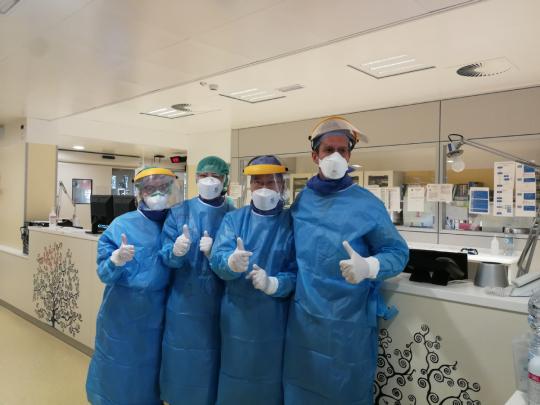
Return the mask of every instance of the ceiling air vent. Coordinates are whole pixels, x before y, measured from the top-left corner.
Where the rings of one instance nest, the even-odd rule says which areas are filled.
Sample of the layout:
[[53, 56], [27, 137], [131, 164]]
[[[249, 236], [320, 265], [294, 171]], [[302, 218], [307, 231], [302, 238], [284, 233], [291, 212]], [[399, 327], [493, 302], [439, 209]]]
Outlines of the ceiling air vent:
[[220, 93], [220, 97], [221, 96], [245, 102], [252, 104], [274, 100], [284, 98], [286, 97], [282, 95], [278, 95], [268, 91], [255, 88], [245, 90], [237, 91], [229, 93]]
[[455, 72], [459, 75], [467, 77], [486, 77], [498, 75], [508, 71], [512, 68], [512, 65], [506, 58], [502, 57], [479, 62], [478, 62], [461, 67]]

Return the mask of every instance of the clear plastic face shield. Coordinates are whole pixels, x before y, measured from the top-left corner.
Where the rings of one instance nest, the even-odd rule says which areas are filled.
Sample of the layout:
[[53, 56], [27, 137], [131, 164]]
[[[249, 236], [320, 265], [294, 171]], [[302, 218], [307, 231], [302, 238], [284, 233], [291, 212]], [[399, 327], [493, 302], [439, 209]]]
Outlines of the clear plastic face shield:
[[257, 208], [265, 211], [270, 210], [276, 207], [281, 200], [285, 206], [289, 204], [289, 175], [280, 173], [278, 174], [267, 174], [243, 176], [242, 181], [242, 185], [243, 195], [242, 200], [245, 205], [249, 205], [252, 201]]
[[180, 188], [176, 178], [169, 175], [157, 174], [152, 174], [134, 181], [137, 200], [139, 207], [142, 201], [148, 210], [161, 210], [169, 208], [181, 201], [181, 197]]

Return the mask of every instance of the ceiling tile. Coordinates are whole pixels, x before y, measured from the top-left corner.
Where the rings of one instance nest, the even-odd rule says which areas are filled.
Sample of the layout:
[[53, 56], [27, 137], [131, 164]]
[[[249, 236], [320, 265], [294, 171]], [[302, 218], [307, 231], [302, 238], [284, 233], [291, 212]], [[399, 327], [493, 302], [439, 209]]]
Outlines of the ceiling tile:
[[194, 77], [204, 77], [205, 75], [212, 74], [249, 63], [249, 59], [243, 56], [218, 48], [192, 40], [187, 40], [180, 43], [150, 55], [145, 59], [155, 64], [172, 68], [179, 69], [184, 72], [190, 73]]

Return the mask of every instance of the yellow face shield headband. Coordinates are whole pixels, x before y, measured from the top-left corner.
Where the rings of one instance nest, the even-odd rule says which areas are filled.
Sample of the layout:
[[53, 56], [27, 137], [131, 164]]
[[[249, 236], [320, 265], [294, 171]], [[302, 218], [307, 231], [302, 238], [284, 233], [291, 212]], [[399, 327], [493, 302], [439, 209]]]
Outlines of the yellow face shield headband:
[[275, 174], [286, 173], [287, 170], [285, 166], [280, 165], [266, 164], [255, 165], [248, 166], [242, 171], [246, 175], [256, 175]]
[[169, 169], [159, 168], [147, 168], [149, 169], [144, 169], [142, 170], [135, 176], [134, 181], [137, 181], [145, 177], [153, 175], [165, 175], [170, 176], [174, 178], [176, 178], [175, 174], [170, 170]]

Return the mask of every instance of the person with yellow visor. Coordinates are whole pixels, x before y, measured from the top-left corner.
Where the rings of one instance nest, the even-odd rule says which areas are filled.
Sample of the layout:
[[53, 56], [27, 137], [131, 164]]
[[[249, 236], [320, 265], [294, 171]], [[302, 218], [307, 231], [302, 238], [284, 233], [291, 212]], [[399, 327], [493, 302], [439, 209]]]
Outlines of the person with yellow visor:
[[289, 298], [294, 289], [296, 277], [296, 268], [291, 216], [288, 209], [284, 208], [287, 192], [285, 177], [286, 169], [275, 156], [258, 156], [250, 161], [244, 171], [247, 176], [252, 197], [250, 205], [227, 214], [224, 218], [216, 237], [212, 251], [211, 264], [213, 271], [226, 282], [221, 308], [221, 363], [216, 404], [225, 405], [259, 404], [278, 405], [283, 403], [282, 380], [282, 360]]
[[100, 279], [106, 286], [97, 318], [95, 349], [89, 368], [86, 387], [88, 401], [94, 405], [157, 405], [162, 403], [159, 394], [159, 377], [163, 323], [169, 272], [159, 256], [162, 226], [170, 206], [176, 202], [179, 196], [176, 177], [171, 170], [150, 166], [138, 172], [134, 179], [135, 191], [138, 202], [138, 209], [124, 214], [114, 219], [98, 241], [97, 272]]

